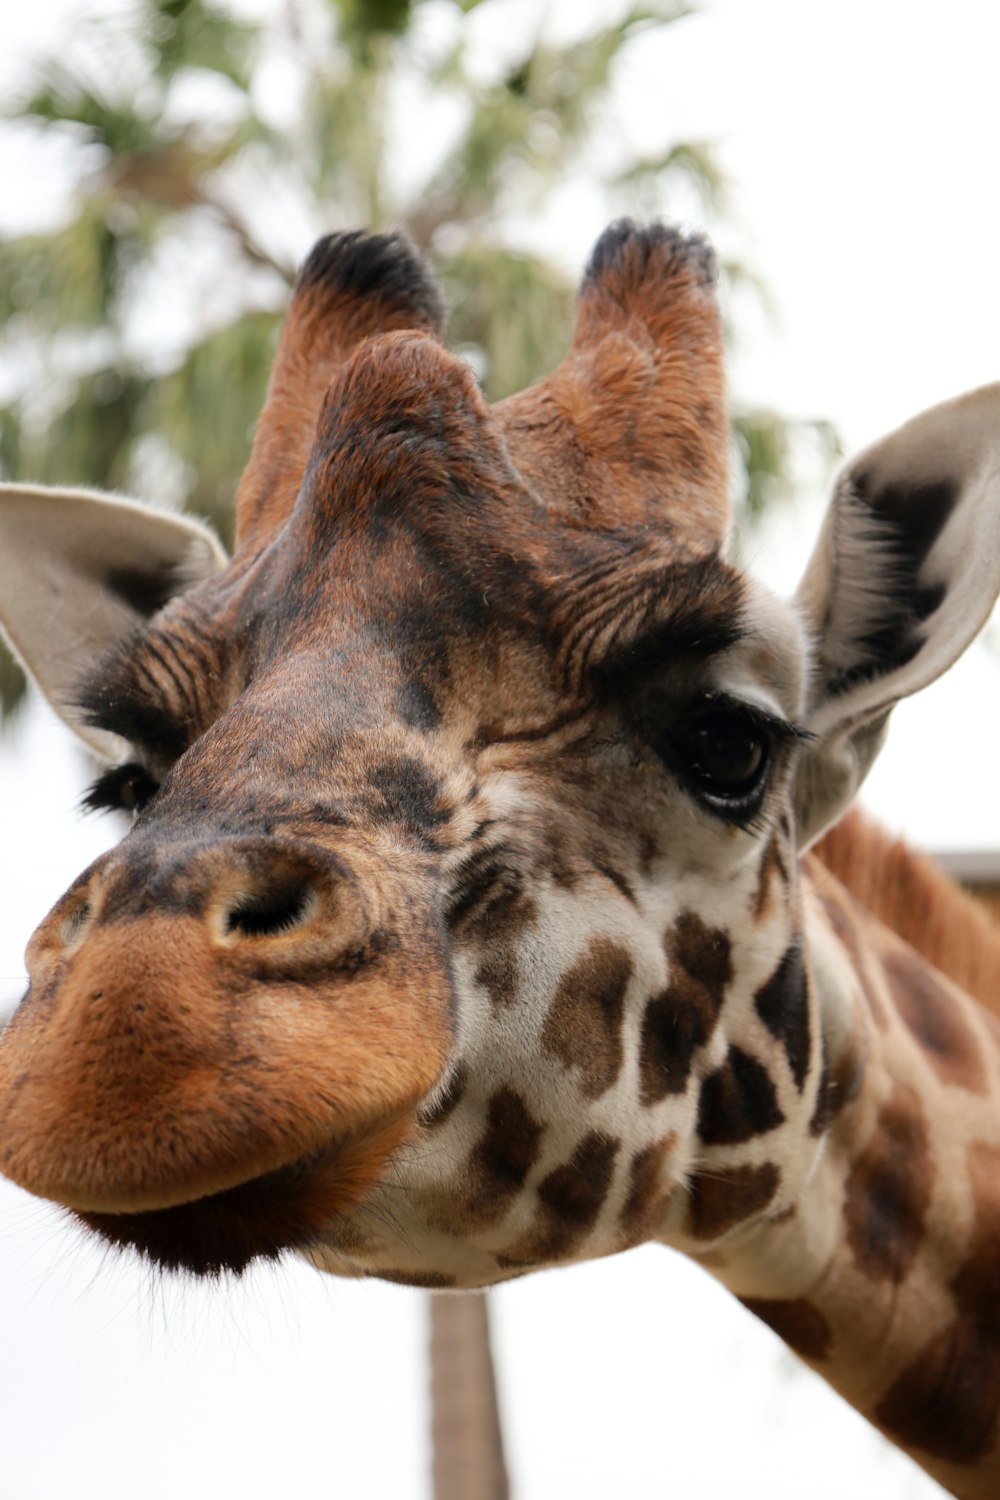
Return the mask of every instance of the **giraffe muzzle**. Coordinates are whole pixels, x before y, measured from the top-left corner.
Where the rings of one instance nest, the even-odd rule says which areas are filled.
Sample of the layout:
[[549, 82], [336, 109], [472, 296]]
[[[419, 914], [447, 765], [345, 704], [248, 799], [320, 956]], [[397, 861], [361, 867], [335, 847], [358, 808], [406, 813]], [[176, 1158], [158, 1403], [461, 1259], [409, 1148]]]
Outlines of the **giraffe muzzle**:
[[[293, 839], [205, 839], [152, 856], [148, 841], [130, 841], [92, 867], [53, 910], [33, 938], [27, 957], [31, 987], [0, 1043], [0, 1170], [27, 1189], [71, 1208], [112, 1240], [134, 1243], [165, 1264], [181, 1263], [170, 1247], [179, 1217], [194, 1248], [184, 1263], [194, 1270], [231, 1265], [303, 1240], [373, 1185], [445, 1067], [451, 1043], [451, 996], [443, 942], [432, 903], [401, 899], [399, 870], [377, 868], [371, 852], [361, 878], [354, 860]], [[167, 1242], [162, 1255], [150, 1246], [156, 1215]]]

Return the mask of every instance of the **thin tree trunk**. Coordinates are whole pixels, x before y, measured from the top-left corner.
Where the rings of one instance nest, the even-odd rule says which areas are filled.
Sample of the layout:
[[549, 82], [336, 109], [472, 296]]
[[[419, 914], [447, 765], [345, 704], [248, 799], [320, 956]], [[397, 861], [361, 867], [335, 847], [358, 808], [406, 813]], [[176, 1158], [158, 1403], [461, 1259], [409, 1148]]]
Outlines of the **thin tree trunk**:
[[431, 1295], [430, 1300], [430, 1345], [434, 1500], [508, 1500], [509, 1491], [489, 1333], [487, 1298], [483, 1293]]

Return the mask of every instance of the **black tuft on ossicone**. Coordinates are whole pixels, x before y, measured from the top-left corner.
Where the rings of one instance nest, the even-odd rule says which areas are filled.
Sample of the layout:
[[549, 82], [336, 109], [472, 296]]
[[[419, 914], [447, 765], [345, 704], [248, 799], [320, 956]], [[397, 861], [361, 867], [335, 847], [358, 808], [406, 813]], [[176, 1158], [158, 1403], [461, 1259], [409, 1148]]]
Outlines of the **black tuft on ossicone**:
[[297, 281], [297, 289], [320, 288], [363, 299], [378, 296], [395, 307], [413, 312], [414, 326], [427, 325], [440, 334], [448, 316], [443, 296], [435, 278], [408, 237], [401, 233], [369, 233], [362, 231], [348, 231], [326, 235], [316, 243], [302, 266]]
[[[583, 277], [583, 287], [600, 280], [603, 276], [616, 267], [626, 249], [630, 248], [641, 257], [642, 268], [655, 274], [678, 262], [690, 266], [703, 286], [713, 287], [717, 281], [718, 267], [715, 250], [701, 234], [686, 234], [676, 227], [657, 222], [644, 226], [625, 216], [610, 225], [599, 238], [593, 249]], [[653, 266], [654, 259], [659, 260], [659, 265]]]

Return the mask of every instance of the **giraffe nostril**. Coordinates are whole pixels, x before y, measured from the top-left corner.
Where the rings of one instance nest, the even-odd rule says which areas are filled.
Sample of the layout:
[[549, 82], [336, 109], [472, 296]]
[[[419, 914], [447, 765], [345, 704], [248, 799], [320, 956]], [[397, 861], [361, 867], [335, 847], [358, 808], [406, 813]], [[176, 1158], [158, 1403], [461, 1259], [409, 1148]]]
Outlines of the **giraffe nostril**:
[[242, 897], [225, 914], [225, 929], [227, 934], [241, 934], [253, 937], [274, 936], [290, 931], [308, 919], [314, 906], [314, 895], [311, 883], [302, 879], [296, 879], [266, 890]]

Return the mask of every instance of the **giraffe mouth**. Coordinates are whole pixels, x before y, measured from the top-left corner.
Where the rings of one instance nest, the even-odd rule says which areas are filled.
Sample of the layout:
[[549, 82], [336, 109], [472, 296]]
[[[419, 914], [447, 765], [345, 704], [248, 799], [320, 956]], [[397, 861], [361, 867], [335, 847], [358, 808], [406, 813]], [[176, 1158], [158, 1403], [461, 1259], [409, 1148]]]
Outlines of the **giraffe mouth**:
[[410, 1120], [394, 1121], [361, 1137], [338, 1140], [272, 1171], [225, 1190], [165, 1208], [123, 1213], [72, 1211], [77, 1220], [114, 1247], [135, 1252], [160, 1269], [212, 1279], [242, 1274], [255, 1260], [276, 1261], [285, 1253], [315, 1245], [346, 1210], [354, 1206], [375, 1184], [409, 1128]]

